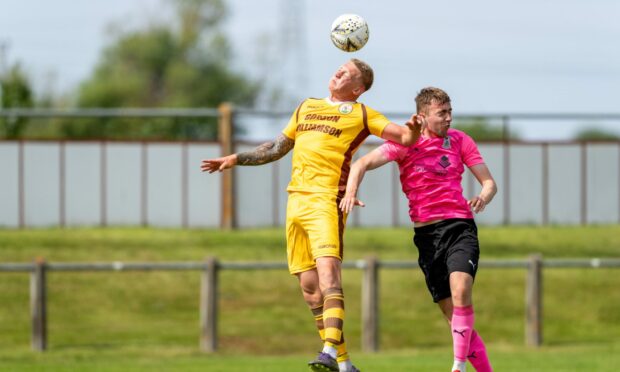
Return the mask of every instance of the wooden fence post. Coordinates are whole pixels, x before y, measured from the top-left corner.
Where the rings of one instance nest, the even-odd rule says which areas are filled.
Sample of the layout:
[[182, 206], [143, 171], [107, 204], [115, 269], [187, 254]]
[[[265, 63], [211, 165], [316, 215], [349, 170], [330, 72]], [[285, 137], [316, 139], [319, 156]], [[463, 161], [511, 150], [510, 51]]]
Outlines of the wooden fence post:
[[218, 263], [215, 257], [208, 257], [205, 263], [205, 269], [202, 274], [201, 282], [200, 303], [200, 325], [201, 329], [200, 342], [200, 349], [204, 352], [215, 352], [217, 348], [217, 318], [218, 298], [217, 294], [218, 286]]
[[[234, 200], [235, 193], [234, 178], [234, 168], [225, 171], [221, 173], [222, 180], [221, 187], [221, 200], [222, 206], [220, 224], [222, 229], [232, 229], [236, 227], [236, 216]], [[226, 156], [234, 153], [234, 144], [233, 140], [234, 134], [234, 128], [232, 116], [232, 106], [228, 103], [223, 103], [219, 106], [218, 131], [218, 136], [220, 144], [221, 156]]]
[[366, 352], [376, 352], [379, 348], [379, 329], [378, 289], [379, 281], [378, 275], [379, 263], [376, 257], [367, 257], [366, 264], [363, 272], [362, 295], [362, 349]]
[[526, 345], [537, 347], [542, 344], [542, 268], [543, 264], [541, 254], [534, 254], [529, 257], [529, 261], [526, 285], [526, 324], [525, 331]]
[[31, 274], [30, 287], [30, 301], [32, 325], [31, 346], [34, 351], [44, 351], [47, 347], [47, 322], [46, 299], [46, 265], [45, 260], [41, 258], [37, 258], [34, 263], [34, 270]]

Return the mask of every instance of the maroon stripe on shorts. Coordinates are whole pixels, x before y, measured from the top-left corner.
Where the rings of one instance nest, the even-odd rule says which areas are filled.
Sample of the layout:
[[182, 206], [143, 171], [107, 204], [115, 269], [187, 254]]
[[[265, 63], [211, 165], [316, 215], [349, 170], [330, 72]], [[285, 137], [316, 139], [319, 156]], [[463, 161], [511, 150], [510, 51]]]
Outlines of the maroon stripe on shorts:
[[339, 209], [339, 204], [342, 197], [339, 191], [339, 195], [336, 199], [336, 206], [338, 213], [338, 226], [339, 248], [339, 255], [342, 261], [344, 258], [344, 242], [343, 238], [344, 234], [344, 214], [340, 208]]
[[336, 200], [336, 207], [338, 211], [339, 229], [340, 257], [344, 260], [344, 244], [343, 240], [344, 230], [344, 214], [339, 207], [340, 200], [344, 196], [352, 159], [353, 153], [370, 134], [368, 123], [367, 113], [365, 105], [361, 104], [363, 124], [363, 128], [351, 143], [344, 155], [344, 159], [341, 167], [338, 191], [338, 196]]

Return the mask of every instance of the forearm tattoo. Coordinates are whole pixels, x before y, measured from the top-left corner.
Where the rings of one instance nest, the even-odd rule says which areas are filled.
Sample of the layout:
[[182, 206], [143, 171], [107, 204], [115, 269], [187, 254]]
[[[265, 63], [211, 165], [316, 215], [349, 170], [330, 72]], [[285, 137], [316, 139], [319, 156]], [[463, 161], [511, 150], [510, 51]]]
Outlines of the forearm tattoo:
[[288, 153], [294, 146], [294, 141], [291, 139], [281, 134], [273, 141], [267, 142], [262, 144], [256, 148], [254, 150], [237, 154], [237, 165], [260, 165], [276, 161]]

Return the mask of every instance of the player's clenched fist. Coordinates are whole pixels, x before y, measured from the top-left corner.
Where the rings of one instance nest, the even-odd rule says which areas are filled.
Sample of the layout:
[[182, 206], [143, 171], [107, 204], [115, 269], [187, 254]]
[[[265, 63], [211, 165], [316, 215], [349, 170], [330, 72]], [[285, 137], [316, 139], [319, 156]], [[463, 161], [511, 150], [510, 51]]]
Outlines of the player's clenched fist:
[[226, 169], [231, 168], [237, 164], [237, 154], [233, 154], [228, 156], [214, 159], [208, 159], [202, 160], [201, 167], [201, 172], [207, 172], [212, 173], [216, 171], [220, 172]]
[[425, 120], [423, 115], [413, 114], [410, 118], [405, 124], [413, 131], [418, 133], [421, 132], [423, 125]]
[[406, 123], [408, 127], [414, 130], [420, 131], [422, 128], [423, 123], [424, 125], [424, 115], [414, 114], [413, 114]]
[[416, 143], [421, 135], [423, 128], [424, 120], [423, 116], [414, 114], [410, 118], [405, 124], [409, 128], [410, 132], [410, 140], [406, 143], [412, 144]]

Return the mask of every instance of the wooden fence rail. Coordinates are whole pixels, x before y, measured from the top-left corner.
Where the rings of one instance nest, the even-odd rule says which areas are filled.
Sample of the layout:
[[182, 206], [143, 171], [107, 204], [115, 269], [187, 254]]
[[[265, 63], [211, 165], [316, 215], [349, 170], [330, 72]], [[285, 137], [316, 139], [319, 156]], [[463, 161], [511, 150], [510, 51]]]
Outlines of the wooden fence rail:
[[[286, 269], [286, 262], [219, 262], [215, 257], [209, 257], [203, 262], [133, 263], [116, 262], [102, 263], [49, 263], [40, 258], [31, 263], [0, 263], [0, 272], [29, 272], [31, 276], [30, 285], [30, 302], [32, 322], [32, 350], [43, 351], [47, 349], [47, 292], [46, 273], [50, 271], [62, 272], [127, 271], [202, 271], [200, 294], [200, 349], [205, 352], [215, 352], [217, 348], [218, 298], [219, 270], [259, 270]], [[527, 345], [536, 347], [542, 345], [542, 296], [543, 268], [620, 268], [620, 259], [615, 258], [569, 259], [543, 259], [541, 255], [535, 254], [524, 260], [481, 260], [479, 266], [488, 268], [517, 269], [526, 269], [525, 312], [525, 340]], [[343, 268], [363, 270], [362, 287], [362, 349], [367, 352], [379, 351], [379, 270], [384, 269], [410, 269], [419, 267], [416, 261], [381, 261], [374, 257], [363, 260], [343, 262]]]

